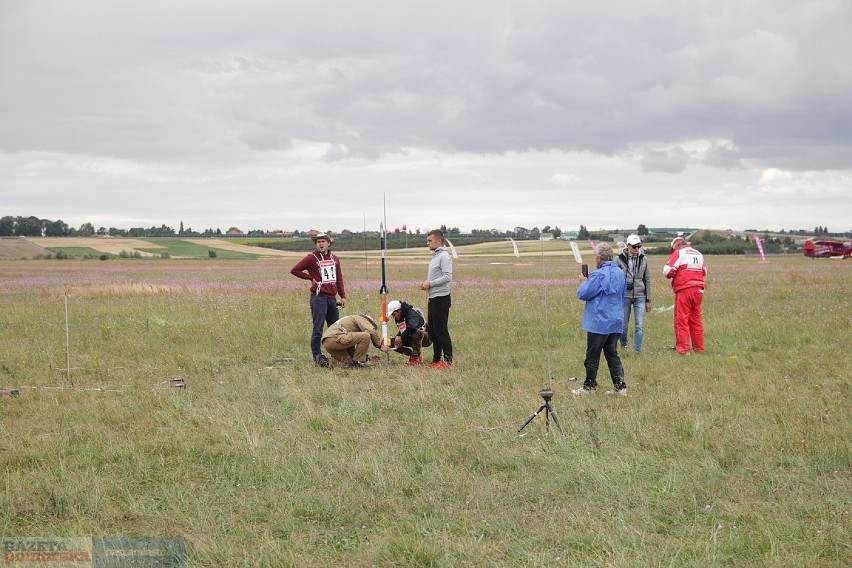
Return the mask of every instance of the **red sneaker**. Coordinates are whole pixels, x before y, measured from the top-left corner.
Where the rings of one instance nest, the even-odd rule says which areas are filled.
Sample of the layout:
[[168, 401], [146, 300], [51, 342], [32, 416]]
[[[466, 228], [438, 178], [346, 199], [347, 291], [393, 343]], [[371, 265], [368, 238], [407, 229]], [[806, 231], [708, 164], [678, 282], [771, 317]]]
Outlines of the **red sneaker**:
[[439, 369], [439, 370], [448, 368], [452, 367], [452, 364], [450, 364], [444, 361], [439, 361], [437, 362], [433, 362], [429, 364], [429, 366], [435, 369]]
[[422, 364], [422, 359], [421, 357], [417, 357], [411, 356], [408, 361], [406, 365], [413, 366], [418, 366]]

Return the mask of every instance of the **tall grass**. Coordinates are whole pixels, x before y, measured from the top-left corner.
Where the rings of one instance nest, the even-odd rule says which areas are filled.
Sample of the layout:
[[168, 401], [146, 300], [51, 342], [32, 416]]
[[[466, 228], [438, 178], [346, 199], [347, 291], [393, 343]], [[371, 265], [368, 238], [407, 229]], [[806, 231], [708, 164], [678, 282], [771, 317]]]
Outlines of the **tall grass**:
[[[570, 377], [582, 377], [584, 335], [579, 327], [582, 305], [575, 297], [577, 267], [568, 253], [471, 254], [458, 250], [451, 319], [457, 366], [449, 372], [407, 367], [396, 355], [367, 370], [328, 371], [309, 364], [309, 313], [303, 284], [288, 274], [292, 261], [3, 262], [0, 274], [0, 386], [20, 388], [20, 398], [2, 400], [0, 532], [3, 536], [174, 536], [186, 538], [190, 566], [846, 566], [852, 562], [850, 510], [850, 279], [852, 263], [779, 257], [767, 263], [745, 258], [710, 257], [705, 313], [707, 353], [683, 357], [673, 354], [671, 312], [653, 312], [647, 317], [644, 354], [624, 356], [630, 396], [572, 398]], [[350, 312], [376, 310], [379, 267], [355, 254], [342, 262], [349, 279]], [[389, 262], [391, 295], [426, 307], [417, 285], [425, 273], [426, 254]], [[517, 429], [542, 402], [537, 390], [550, 385], [564, 437], [539, 415], [518, 437]], [[670, 307], [673, 296], [654, 263], [654, 308]], [[67, 380], [64, 302], [68, 301], [72, 388]], [[185, 391], [169, 386], [175, 376], [187, 381]]]

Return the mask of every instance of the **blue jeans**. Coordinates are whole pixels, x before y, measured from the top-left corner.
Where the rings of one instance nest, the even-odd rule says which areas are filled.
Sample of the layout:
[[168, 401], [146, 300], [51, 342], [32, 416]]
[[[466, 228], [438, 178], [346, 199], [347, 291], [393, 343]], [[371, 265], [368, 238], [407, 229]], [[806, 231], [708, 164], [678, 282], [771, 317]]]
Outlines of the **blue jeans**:
[[634, 353], [640, 353], [641, 349], [644, 332], [644, 325], [646, 301], [644, 296], [635, 298], [623, 298], [623, 310], [624, 324], [623, 331], [620, 338], [620, 343], [622, 347], [626, 347], [628, 342], [628, 325], [632, 307], [634, 316], [634, 342], [633, 349]]
[[310, 305], [313, 323], [313, 329], [311, 337], [311, 350], [313, 359], [316, 360], [321, 354], [321, 341], [323, 332], [324, 324], [331, 325], [339, 319], [339, 312], [335, 297], [333, 297], [321, 294], [317, 295], [310, 295]]

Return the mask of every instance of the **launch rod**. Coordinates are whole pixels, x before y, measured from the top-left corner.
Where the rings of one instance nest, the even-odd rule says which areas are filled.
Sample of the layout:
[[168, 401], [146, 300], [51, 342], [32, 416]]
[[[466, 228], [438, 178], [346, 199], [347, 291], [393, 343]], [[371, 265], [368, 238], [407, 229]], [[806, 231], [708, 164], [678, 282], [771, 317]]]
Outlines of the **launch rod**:
[[381, 252], [381, 261], [382, 283], [379, 291], [381, 298], [381, 308], [380, 319], [382, 326], [382, 340], [384, 345], [390, 345], [388, 330], [387, 299], [388, 290], [386, 280], [386, 263], [387, 235], [383, 222], [380, 226]]

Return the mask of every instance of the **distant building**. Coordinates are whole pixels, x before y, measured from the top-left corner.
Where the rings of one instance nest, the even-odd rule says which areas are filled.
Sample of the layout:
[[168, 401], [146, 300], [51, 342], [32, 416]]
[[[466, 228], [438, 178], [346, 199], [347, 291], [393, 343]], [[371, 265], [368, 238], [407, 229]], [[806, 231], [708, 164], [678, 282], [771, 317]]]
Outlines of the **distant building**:
[[653, 239], [671, 239], [682, 235], [684, 238], [688, 238], [697, 230], [690, 228], [648, 228], [649, 236]]
[[333, 231], [321, 231], [312, 229], [303, 233], [303, 235], [307, 237], [314, 237], [320, 234], [325, 233], [334, 238], [335, 238], [340, 234]]

